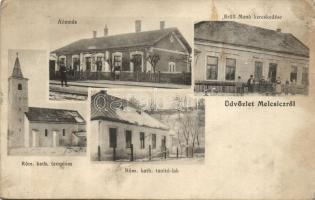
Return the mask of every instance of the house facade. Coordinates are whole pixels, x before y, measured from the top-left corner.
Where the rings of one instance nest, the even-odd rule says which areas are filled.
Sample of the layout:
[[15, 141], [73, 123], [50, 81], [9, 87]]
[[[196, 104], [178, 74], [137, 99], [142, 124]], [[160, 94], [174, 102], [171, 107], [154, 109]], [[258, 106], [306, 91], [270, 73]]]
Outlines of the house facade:
[[188, 43], [177, 28], [164, 28], [164, 22], [161, 22], [159, 30], [145, 31], [141, 31], [141, 21], [137, 20], [135, 23], [136, 31], [133, 33], [114, 35], [108, 35], [108, 28], [104, 27], [104, 36], [98, 38], [95, 30], [93, 33], [93, 38], [79, 40], [56, 50], [52, 51], [50, 57], [50, 79], [58, 79], [60, 67], [65, 66], [68, 70], [68, 77], [71, 79], [100, 79], [113, 80], [136, 81], [147, 81], [171, 83], [190, 84], [191, 80], [190, 58], [191, 48]]
[[143, 111], [138, 110], [127, 101], [107, 94], [105, 91], [101, 91], [91, 96], [91, 160], [132, 160], [153, 158], [162, 156], [172, 148], [172, 136], [169, 131], [169, 127], [164, 124]]
[[267, 80], [273, 83], [280, 78], [282, 86], [287, 81], [296, 83], [299, 92], [305, 94], [307, 91], [308, 83], [309, 61], [309, 48], [290, 33], [282, 33], [280, 29], [276, 31], [229, 21], [204, 21], [195, 24], [195, 36], [194, 40], [195, 46], [195, 92], [202, 92], [214, 88], [220, 92], [235, 92], [235, 83], [240, 76], [245, 86], [247, 81], [252, 75], [256, 84], [261, 80]]
[[28, 107], [28, 79], [24, 78], [21, 69], [19, 58], [16, 57], [12, 75], [9, 78], [9, 86], [8, 95], [9, 99], [8, 114], [8, 146], [14, 148], [40, 147], [77, 146], [86, 146], [85, 121], [78, 111], [73, 110], [57, 109], [48, 108]]

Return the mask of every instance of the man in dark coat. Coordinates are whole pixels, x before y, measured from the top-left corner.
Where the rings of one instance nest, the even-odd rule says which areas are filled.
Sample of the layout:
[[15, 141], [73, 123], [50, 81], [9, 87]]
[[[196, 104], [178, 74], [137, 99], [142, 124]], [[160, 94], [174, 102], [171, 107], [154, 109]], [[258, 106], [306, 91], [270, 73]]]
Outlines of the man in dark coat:
[[254, 92], [254, 80], [253, 75], [250, 75], [250, 77], [247, 82], [248, 87], [249, 91], [250, 92], [252, 92], [250, 93]]
[[67, 86], [68, 88], [67, 81], [67, 69], [63, 64], [60, 68], [60, 70], [61, 84], [62, 88], [65, 83], [66, 88]]

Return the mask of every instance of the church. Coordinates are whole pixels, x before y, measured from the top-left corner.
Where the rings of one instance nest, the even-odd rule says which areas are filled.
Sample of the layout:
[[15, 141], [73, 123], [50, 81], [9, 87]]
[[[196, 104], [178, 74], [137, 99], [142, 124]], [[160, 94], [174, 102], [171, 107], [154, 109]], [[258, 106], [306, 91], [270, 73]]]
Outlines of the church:
[[28, 102], [28, 79], [23, 76], [19, 59], [18, 54], [17, 54], [12, 74], [11, 75], [8, 80], [8, 103], [9, 101], [8, 110], [8, 148], [51, 147], [69, 147], [73, 146], [86, 147], [86, 127], [85, 129], [86, 122], [79, 112], [75, 110], [29, 107]]

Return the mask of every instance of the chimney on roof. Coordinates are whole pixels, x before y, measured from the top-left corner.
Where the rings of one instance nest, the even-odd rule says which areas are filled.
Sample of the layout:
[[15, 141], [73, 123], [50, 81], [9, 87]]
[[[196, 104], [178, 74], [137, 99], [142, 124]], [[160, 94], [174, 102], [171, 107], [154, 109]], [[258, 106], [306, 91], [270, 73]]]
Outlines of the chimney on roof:
[[136, 33], [141, 32], [141, 20], [136, 20], [135, 23], [135, 31]]
[[165, 21], [160, 21], [160, 30], [163, 30], [165, 27]]
[[107, 36], [108, 34], [108, 29], [107, 25], [105, 25], [104, 32], [104, 36]]
[[281, 28], [277, 28], [276, 30], [277, 32], [281, 32]]
[[97, 36], [97, 31], [95, 29], [93, 32], [93, 38], [96, 38]]

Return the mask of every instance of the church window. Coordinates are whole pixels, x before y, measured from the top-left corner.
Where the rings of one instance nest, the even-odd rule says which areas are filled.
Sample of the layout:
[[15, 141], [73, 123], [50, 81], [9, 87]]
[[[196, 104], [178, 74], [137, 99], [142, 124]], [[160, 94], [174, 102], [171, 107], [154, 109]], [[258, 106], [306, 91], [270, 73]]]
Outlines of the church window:
[[48, 135], [48, 131], [49, 130], [45, 129], [45, 137], [49, 136]]
[[18, 90], [22, 90], [22, 84], [19, 83], [18, 86]]

